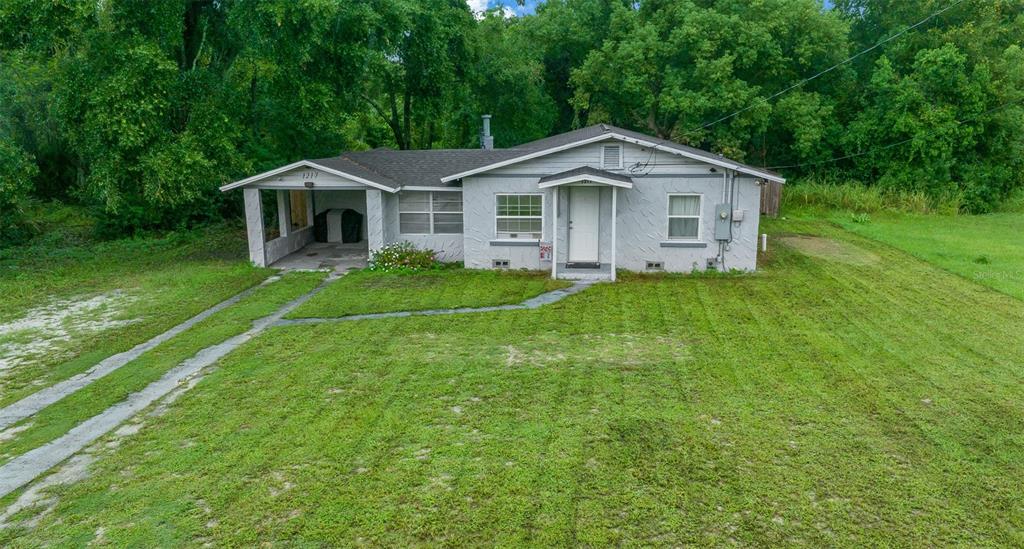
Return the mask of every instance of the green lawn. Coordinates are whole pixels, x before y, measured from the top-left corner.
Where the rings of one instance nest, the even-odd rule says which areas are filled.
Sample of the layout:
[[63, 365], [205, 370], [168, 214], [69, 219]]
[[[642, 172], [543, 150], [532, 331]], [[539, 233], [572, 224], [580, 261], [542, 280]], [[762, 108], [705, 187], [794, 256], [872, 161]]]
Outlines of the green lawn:
[[296, 326], [270, 330], [226, 358], [220, 367], [160, 417], [147, 417], [140, 432], [101, 452], [88, 478], [59, 491], [57, 507], [32, 530], [0, 530], [0, 543], [18, 547], [82, 545], [97, 539], [116, 546], [255, 545], [265, 542], [302, 546], [373, 545], [607, 545], [1018, 546], [1024, 543], [1024, 369], [1024, 304], [883, 245], [818, 222], [767, 223], [774, 245], [758, 274], [738, 277], [624, 276], [621, 283], [598, 285], [549, 307], [493, 313]]
[[477, 270], [448, 267], [443, 269], [413, 275], [375, 272], [367, 270], [352, 272], [291, 313], [289, 318], [334, 317], [358, 314], [441, 308], [480, 307], [518, 303], [545, 292], [569, 286], [570, 282], [551, 279], [549, 273], [537, 272]]
[[879, 215], [871, 217], [867, 223], [855, 223], [850, 216], [835, 218], [842, 226], [857, 233], [889, 244], [953, 272], [1010, 295], [1024, 299], [1024, 215], [1017, 212], [974, 216]]
[[125, 351], [264, 279], [272, 271], [251, 267], [245, 257], [245, 231], [235, 227], [222, 227], [158, 238], [140, 238], [108, 242], [76, 241], [63, 232], [49, 233], [31, 246], [0, 251], [0, 362], [0, 406], [9, 404], [41, 388], [86, 370], [108, 356]]
[[293, 299], [313, 289], [324, 278], [325, 272], [287, 273], [279, 280], [262, 287], [236, 304], [215, 314], [81, 390], [51, 405], [40, 412], [14, 425], [18, 435], [5, 440], [0, 440], [0, 465], [14, 457], [64, 435], [76, 425], [124, 399], [127, 395], [140, 390], [159, 378], [166, 372], [203, 349], [224, 341], [249, 329], [253, 321], [268, 315]]

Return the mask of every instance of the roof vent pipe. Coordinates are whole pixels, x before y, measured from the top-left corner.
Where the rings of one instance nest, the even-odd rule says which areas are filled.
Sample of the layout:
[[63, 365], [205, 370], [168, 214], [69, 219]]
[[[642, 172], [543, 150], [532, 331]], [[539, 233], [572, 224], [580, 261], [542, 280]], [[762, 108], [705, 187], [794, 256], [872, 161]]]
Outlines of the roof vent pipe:
[[494, 149], [493, 138], [490, 129], [490, 123], [491, 115], [486, 114], [482, 116], [483, 127], [480, 141], [482, 149]]

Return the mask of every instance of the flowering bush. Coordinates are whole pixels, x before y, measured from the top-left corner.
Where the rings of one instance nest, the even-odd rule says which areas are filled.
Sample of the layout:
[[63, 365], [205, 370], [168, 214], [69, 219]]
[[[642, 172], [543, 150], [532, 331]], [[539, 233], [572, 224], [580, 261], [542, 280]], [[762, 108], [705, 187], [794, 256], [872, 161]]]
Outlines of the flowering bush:
[[391, 272], [412, 272], [438, 268], [442, 265], [436, 258], [436, 254], [433, 250], [416, 248], [412, 243], [404, 241], [386, 245], [372, 253], [369, 262], [369, 269], [374, 271]]

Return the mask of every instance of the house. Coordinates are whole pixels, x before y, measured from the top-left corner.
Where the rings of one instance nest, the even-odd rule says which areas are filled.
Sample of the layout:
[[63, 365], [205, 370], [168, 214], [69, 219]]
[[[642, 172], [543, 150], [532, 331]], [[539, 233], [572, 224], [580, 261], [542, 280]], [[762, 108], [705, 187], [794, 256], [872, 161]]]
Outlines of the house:
[[374, 150], [344, 153], [335, 157], [300, 161], [220, 187], [222, 191], [243, 189], [251, 261], [266, 267], [290, 255], [299, 256], [316, 241], [338, 241], [347, 232], [347, 242], [337, 246], [359, 256], [398, 240], [435, 250], [442, 261], [463, 261], [466, 267], [549, 270], [554, 278], [614, 279], [617, 268], [634, 271], [755, 270], [761, 195], [759, 186], [767, 182], [785, 182], [778, 174], [690, 147], [602, 123], [506, 149], [493, 149], [488, 119], [485, 115], [481, 149], [437, 150]]

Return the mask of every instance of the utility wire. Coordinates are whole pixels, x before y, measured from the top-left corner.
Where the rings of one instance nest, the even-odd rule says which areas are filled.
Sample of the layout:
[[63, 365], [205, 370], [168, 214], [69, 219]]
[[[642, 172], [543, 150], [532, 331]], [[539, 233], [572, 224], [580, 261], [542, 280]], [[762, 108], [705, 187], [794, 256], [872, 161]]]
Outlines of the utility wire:
[[[824, 160], [788, 165], [766, 167], [766, 169], [788, 169], [840, 161], [890, 149], [907, 143], [916, 139], [933, 135], [939, 131], [937, 129], [929, 132], [921, 133], [903, 140], [870, 150]], [[1022, 102], [1024, 99], [1018, 99], [990, 109], [976, 115], [955, 121], [956, 125], [971, 121], [986, 115]]]
[[685, 132], [684, 135], [702, 130], [732, 118], [756, 107], [758, 101], [766, 103], [784, 94], [826, 74], [864, 55], [922, 25], [934, 18], [966, 1], [964, 0], [956, 0], [953, 4], [933, 13], [920, 21], [852, 56], [834, 65], [796, 83], [766, 98], [759, 98], [751, 105], [713, 121]]

